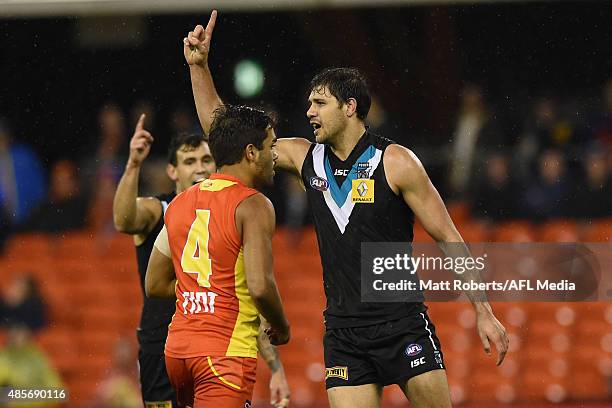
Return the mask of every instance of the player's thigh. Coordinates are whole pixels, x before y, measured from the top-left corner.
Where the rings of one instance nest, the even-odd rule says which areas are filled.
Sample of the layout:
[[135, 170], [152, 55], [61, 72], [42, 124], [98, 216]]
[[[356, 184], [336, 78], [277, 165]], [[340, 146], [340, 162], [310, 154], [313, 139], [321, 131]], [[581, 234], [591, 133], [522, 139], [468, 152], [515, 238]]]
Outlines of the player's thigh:
[[375, 384], [364, 384], [366, 385], [350, 386], [344, 386], [329, 388], [327, 391], [330, 408], [379, 408], [382, 394], [382, 386]]
[[441, 369], [429, 371], [411, 378], [403, 384], [399, 384], [406, 396], [408, 397], [413, 408], [444, 408], [451, 407], [450, 394], [445, 370]]

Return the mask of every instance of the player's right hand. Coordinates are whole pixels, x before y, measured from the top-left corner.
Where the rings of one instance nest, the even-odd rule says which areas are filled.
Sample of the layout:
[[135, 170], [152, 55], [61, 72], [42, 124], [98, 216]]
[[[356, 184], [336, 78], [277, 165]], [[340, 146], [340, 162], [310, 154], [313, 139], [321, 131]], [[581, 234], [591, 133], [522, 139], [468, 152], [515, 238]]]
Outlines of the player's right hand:
[[268, 336], [271, 344], [276, 346], [285, 344], [289, 342], [290, 336], [290, 329], [288, 324], [285, 329], [278, 329], [271, 326], [263, 330]]
[[183, 38], [184, 50], [184, 55], [186, 60], [189, 65], [198, 65], [205, 66], [208, 62], [208, 56], [210, 49], [211, 40], [217, 16], [217, 11], [213, 10], [206, 28], [201, 25], [197, 25], [194, 30], [189, 32], [187, 37]]
[[130, 149], [128, 161], [129, 164], [135, 166], [140, 166], [149, 154], [152, 142], [154, 140], [150, 132], [144, 129], [144, 123], [146, 116], [143, 112], [140, 117], [136, 125], [134, 133], [130, 141]]

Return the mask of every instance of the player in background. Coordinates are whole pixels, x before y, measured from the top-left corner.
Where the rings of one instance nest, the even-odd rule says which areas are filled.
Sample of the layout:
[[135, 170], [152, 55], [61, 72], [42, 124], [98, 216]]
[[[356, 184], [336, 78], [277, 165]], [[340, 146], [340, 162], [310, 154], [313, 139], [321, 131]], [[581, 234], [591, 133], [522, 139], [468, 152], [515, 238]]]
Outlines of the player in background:
[[168, 207], [165, 216], [165, 224], [157, 238], [150, 258], [145, 281], [146, 295], [152, 297], [177, 297], [176, 310], [169, 329], [165, 350], [168, 373], [179, 403], [195, 407], [249, 407], [255, 380], [257, 345], [261, 314], [270, 325], [266, 330], [272, 344], [285, 344], [289, 339], [289, 325], [286, 319], [272, 270], [272, 237], [275, 226], [274, 210], [270, 201], [257, 190], [272, 184], [276, 159], [274, 125], [272, 118], [261, 111], [241, 106], [226, 106], [217, 111], [210, 133], [210, 147], [218, 165], [218, 172], [177, 196]]
[[[149, 154], [153, 137], [145, 128], [145, 117], [143, 113], [139, 119], [130, 143], [130, 152], [124, 173], [118, 185], [114, 200], [113, 210], [115, 226], [118, 231], [133, 235], [141, 286], [144, 299], [140, 322], [137, 334], [139, 346], [139, 367], [142, 398], [146, 407], [166, 407], [177, 406], [175, 395], [166, 372], [164, 354], [164, 347], [170, 322], [175, 310], [175, 299], [151, 299], [144, 296], [144, 282], [147, 265], [155, 240], [163, 225], [163, 215], [168, 205], [176, 195], [191, 186], [197, 181], [208, 177], [217, 170], [206, 139], [200, 135], [183, 133], [172, 138], [168, 148], [168, 164], [166, 169], [168, 176], [175, 184], [175, 191], [151, 197], [138, 197], [138, 184], [141, 166]], [[271, 345], [263, 332], [262, 325], [259, 348], [272, 373], [270, 382], [271, 400], [280, 406], [287, 406], [290, 392], [281, 360], [275, 347]]]
[[[444, 204], [417, 157], [408, 149], [368, 131], [364, 122], [369, 110], [371, 100], [365, 79], [356, 69], [336, 68], [323, 71], [312, 80], [307, 116], [313, 128], [316, 144], [300, 137], [279, 139], [277, 167], [301, 176], [307, 191], [319, 243], [327, 303], [325, 314], [326, 332], [324, 342], [328, 397], [332, 408], [370, 408], [380, 406], [383, 385], [399, 384], [413, 407], [450, 407], [450, 397], [440, 345], [423, 303], [362, 303], [360, 296], [360, 242], [412, 242], [415, 215], [447, 256], [469, 256], [469, 252], [448, 214]], [[207, 27], [198, 26], [183, 39], [185, 59], [189, 64], [195, 103], [203, 129], [211, 127], [212, 112], [223, 104], [216, 91], [208, 65], [208, 55], [217, 12], [213, 11]], [[497, 365], [502, 363], [508, 347], [508, 339], [504, 328], [494, 315], [490, 306], [481, 293], [468, 293], [477, 315], [477, 330], [487, 355], [492, 341], [498, 352]]]

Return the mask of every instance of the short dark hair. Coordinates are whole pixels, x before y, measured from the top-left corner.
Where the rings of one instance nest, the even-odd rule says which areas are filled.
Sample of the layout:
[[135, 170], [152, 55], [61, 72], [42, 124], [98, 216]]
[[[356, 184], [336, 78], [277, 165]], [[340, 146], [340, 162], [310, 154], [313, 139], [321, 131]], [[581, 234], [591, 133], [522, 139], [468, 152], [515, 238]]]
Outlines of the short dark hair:
[[273, 115], [267, 114], [263, 111], [244, 106], [232, 105], [225, 105], [214, 111], [214, 117], [209, 134], [209, 145], [213, 156], [218, 167], [238, 163], [243, 159], [245, 146], [252, 144], [258, 149], [263, 149], [263, 142], [267, 136], [266, 130], [271, 127], [276, 127], [276, 120]]
[[208, 141], [205, 135], [194, 133], [188, 133], [182, 132], [171, 138], [168, 149], [167, 156], [168, 163], [172, 164], [173, 166], [177, 166], [178, 162], [177, 153], [181, 146], [186, 146], [190, 147], [194, 149], [198, 148], [201, 144]]
[[347, 103], [350, 98], [354, 98], [357, 103], [357, 107], [356, 111], [358, 119], [365, 120], [369, 111], [371, 104], [371, 99], [366, 78], [357, 68], [326, 68], [320, 72], [311, 80], [310, 87], [310, 91], [319, 90], [322, 88], [327, 87], [332, 95], [337, 98], [340, 103]]

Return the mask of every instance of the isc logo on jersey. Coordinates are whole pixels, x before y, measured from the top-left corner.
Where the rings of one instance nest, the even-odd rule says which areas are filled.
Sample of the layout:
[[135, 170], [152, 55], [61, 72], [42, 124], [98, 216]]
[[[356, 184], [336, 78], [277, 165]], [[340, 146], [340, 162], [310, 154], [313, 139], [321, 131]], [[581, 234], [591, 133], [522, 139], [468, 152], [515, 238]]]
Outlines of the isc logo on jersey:
[[320, 191], [324, 191], [328, 190], [329, 186], [328, 182], [324, 178], [318, 177], [311, 177], [310, 180], [310, 186], [314, 189]]
[[336, 169], [334, 172], [334, 176], [344, 176], [344, 177], [348, 176], [348, 175], [350, 171], [349, 169]]
[[370, 179], [357, 179], [352, 181], [352, 186], [351, 195], [353, 203], [374, 203], [374, 180]]

